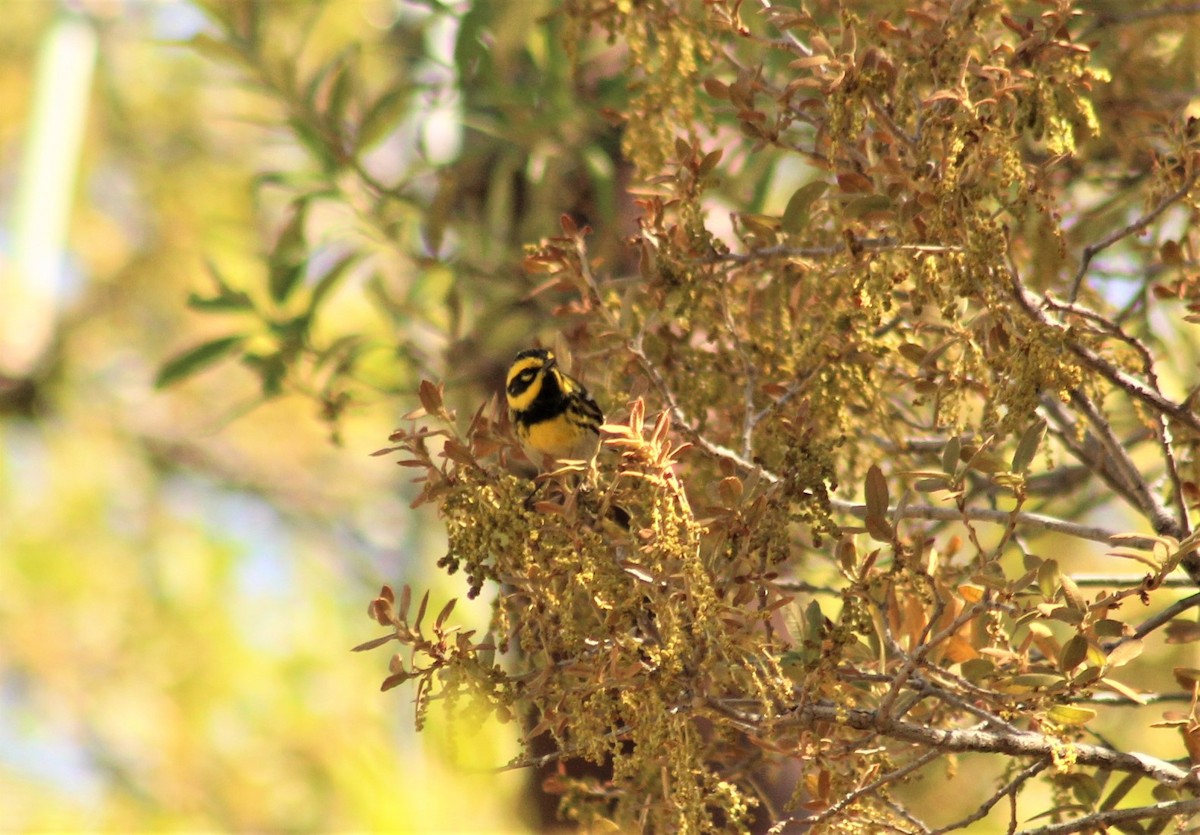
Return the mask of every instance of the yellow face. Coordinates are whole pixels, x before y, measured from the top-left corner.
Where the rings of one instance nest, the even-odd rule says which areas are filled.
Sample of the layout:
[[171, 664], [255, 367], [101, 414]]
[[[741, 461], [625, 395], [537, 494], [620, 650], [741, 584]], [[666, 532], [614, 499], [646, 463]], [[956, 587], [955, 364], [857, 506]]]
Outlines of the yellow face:
[[562, 459], [586, 459], [595, 455], [599, 440], [597, 428], [604, 418], [583, 385], [559, 369], [554, 354], [547, 350], [533, 349], [519, 353], [508, 372], [506, 383], [506, 398], [515, 431], [524, 448], [535, 461], [544, 456]]
[[557, 374], [557, 369], [553, 353], [548, 351], [522, 352], [510, 367], [506, 381], [506, 400], [511, 412], [515, 413], [527, 410], [534, 404], [542, 390], [546, 374], [553, 368]]

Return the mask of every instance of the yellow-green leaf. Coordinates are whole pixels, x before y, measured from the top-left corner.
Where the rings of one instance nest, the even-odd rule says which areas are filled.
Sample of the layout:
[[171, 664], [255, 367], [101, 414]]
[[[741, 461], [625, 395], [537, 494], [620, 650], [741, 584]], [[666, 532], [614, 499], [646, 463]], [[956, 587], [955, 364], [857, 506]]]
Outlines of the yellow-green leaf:
[[799, 188], [789, 200], [781, 219], [781, 226], [784, 231], [791, 234], [797, 234], [803, 231], [808, 224], [813, 204], [829, 189], [829, 184], [821, 181], [813, 181]]
[[1047, 713], [1048, 718], [1061, 725], [1083, 725], [1095, 718], [1097, 712], [1093, 709], [1071, 705], [1054, 705]]

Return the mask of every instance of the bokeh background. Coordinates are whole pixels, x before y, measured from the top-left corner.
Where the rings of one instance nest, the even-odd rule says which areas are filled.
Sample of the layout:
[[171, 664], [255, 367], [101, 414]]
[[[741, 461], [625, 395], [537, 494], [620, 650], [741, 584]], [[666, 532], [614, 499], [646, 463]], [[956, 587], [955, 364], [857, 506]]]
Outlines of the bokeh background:
[[[495, 771], [515, 754], [511, 730], [453, 722], [436, 708], [424, 733], [413, 730], [412, 687], [380, 694], [387, 652], [352, 654], [350, 648], [383, 632], [365, 613], [382, 582], [431, 589], [434, 607], [460, 593], [431, 570], [444, 544], [432, 518], [410, 510], [405, 475], [390, 459], [370, 457], [414, 403], [415, 379], [444, 373], [448, 354], [466, 408], [481, 404], [498, 364], [526, 337], [535, 311], [518, 301], [530, 288], [502, 277], [520, 255], [515, 217], [529, 218], [537, 194], [513, 195], [534, 144], [554, 135], [526, 122], [515, 142], [497, 109], [492, 130], [466, 135], [456, 47], [465, 20], [484, 25], [491, 10], [408, 2], [167, 3], [18, 1], [4, 3], [0, 42], [0, 530], [0, 830], [403, 831], [513, 830], [524, 774]], [[300, 195], [313, 194], [299, 230], [317, 271], [345, 257], [347, 266], [282, 381], [276, 377], [283, 317], [303, 301], [257, 298], [224, 316], [213, 296], [259, 285]], [[328, 167], [297, 135], [319, 118], [285, 95], [343, 54], [376, 86], [351, 95], [380, 105], [361, 176]], [[448, 272], [427, 256], [463, 243], [431, 243], [428, 208], [447, 188], [434, 171], [462, 157], [468, 170], [453, 187], [479, 190], [476, 215], [458, 217], [460, 235], [480, 243], [457, 269], [490, 283], [488, 312], [453, 302]], [[527, 25], [543, 8], [530, 2], [503, 25], [493, 53], [519, 74], [544, 33]], [[328, 346], [355, 336], [346, 388], [327, 390]], [[231, 56], [226, 29], [251, 25], [261, 34], [253, 55]], [[193, 353], [189, 350], [229, 337], [247, 350], [242, 362]], [[502, 348], [465, 351], [465, 334], [482, 332]], [[483, 624], [487, 612], [462, 600], [457, 617]], [[184, 356], [173, 379], [160, 380], [165, 362]], [[540, 182], [562, 193], [543, 163]]]

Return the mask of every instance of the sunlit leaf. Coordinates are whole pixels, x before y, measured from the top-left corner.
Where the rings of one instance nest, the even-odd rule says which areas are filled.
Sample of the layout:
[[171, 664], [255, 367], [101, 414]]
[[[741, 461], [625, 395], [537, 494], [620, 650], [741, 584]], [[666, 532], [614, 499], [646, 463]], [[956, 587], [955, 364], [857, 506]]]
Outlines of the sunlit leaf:
[[822, 181], [813, 181], [799, 188], [791, 197], [781, 219], [781, 226], [784, 231], [793, 234], [801, 233], [808, 223], [813, 204], [829, 189], [829, 183]]
[[1140, 639], [1129, 639], [1119, 644], [1108, 653], [1107, 661], [1111, 668], [1118, 668], [1140, 656], [1144, 649], [1144, 642]]
[[1044, 437], [1047, 427], [1045, 421], [1038, 420], [1024, 432], [1014, 453], [1011, 465], [1011, 470], [1016, 473], [1026, 473]]
[[199, 372], [234, 352], [247, 338], [240, 335], [224, 337], [208, 341], [182, 352], [164, 363], [156, 376], [155, 383], [156, 388], [164, 388]]

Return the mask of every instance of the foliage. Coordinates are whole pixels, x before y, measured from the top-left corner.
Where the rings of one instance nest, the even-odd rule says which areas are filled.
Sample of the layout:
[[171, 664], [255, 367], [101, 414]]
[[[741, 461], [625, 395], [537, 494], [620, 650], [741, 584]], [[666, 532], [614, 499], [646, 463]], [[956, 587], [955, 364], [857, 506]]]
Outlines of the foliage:
[[[265, 276], [243, 277], [210, 260], [206, 265], [210, 290], [190, 294], [189, 306], [227, 322], [223, 334], [184, 348], [163, 365], [157, 383], [166, 387], [226, 359], [236, 358], [257, 377], [264, 399], [296, 392], [315, 399], [335, 435], [342, 415], [386, 393], [412, 392], [419, 372], [438, 366], [436, 348], [459, 357], [463, 379], [496, 373], [492, 366], [470, 367], [470, 360], [509, 350], [529, 327], [528, 312], [515, 304], [520, 288], [493, 276], [518, 272], [522, 242], [567, 209], [613, 226], [614, 200], [612, 128], [576, 104], [582, 82], [571, 74], [554, 26], [545, 22], [530, 34], [526, 25], [538, 16], [538, 3], [522, 4], [505, 15], [482, 3], [459, 16], [436, 4], [404, 14], [394, 10], [390, 26], [371, 39], [356, 30], [330, 37], [325, 27], [356, 4], [276, 4], [205, 2], [213, 28], [189, 41], [199, 53], [236, 71], [233, 87], [274, 116], [262, 118], [293, 141], [286, 154], [258, 173], [258, 194], [275, 226], [262, 259]], [[370, 330], [338, 321], [347, 297], [366, 302], [382, 324]], [[459, 35], [452, 55], [439, 54], [438, 32], [450, 20]], [[432, 103], [464, 124], [438, 130], [427, 112]], [[464, 146], [453, 160], [441, 159], [458, 141]], [[618, 237], [614, 231], [603, 245], [611, 251]], [[537, 90], [523, 82], [536, 74]]]
[[[639, 181], [637, 226], [627, 262], [595, 259], [588, 230], [569, 217], [524, 259], [577, 350], [579, 375], [611, 406], [596, 474], [565, 470], [530, 485], [508, 466], [518, 456], [502, 414], [484, 405], [463, 427], [439, 385], [420, 385], [421, 406], [392, 440], [448, 528], [447, 573], [465, 575], [468, 596], [496, 595], [489, 632], [458, 631], [450, 608], [424, 626], [425, 603], [410, 620], [411, 592], [383, 591], [370, 611], [391, 633], [361, 648], [399, 641], [385, 688], [416, 679], [419, 723], [431, 700], [479, 696], [503, 719], [523, 718], [527, 744], [551, 736], [556, 752], [518, 764], [564, 763], [547, 786], [570, 819], [657, 831], [712, 831], [806, 823], [827, 831], [966, 829], [1010, 798], [1009, 827], [1045, 815], [1030, 833], [1183, 827], [1197, 811], [1197, 673], [1182, 665], [1164, 677], [1162, 644], [1196, 639], [1175, 569], [1200, 582], [1190, 511], [1198, 495], [1189, 324], [1196, 311], [1197, 123], [1185, 110], [1196, 18], [1165, 6], [1134, 14], [1101, 2], [807, 3], [575, 0], [539, 28], [577, 62], [571, 76], [545, 62], [509, 78], [576, 92], [586, 82], [623, 126], [622, 148]], [[959, 753], [1009, 762], [975, 812], [954, 821], [905, 797], [903, 784]], [[321, 117], [304, 133], [329, 182], [363, 177], [358, 148], [333, 141], [360, 135], [368, 104]], [[1180, 701], [1160, 723], [1180, 732], [1182, 766], [1095, 728], [1151, 701]], [[302, 255], [284, 233], [267, 284], [286, 296]], [[1095, 542], [1137, 565], [1136, 575], [1082, 575]], [[575, 776], [573, 758], [611, 766], [606, 781]], [[455, 268], [455, 306], [480, 287]], [[225, 33], [240, 50], [257, 43], [242, 22]], [[320, 89], [330, 70], [271, 91]], [[479, 305], [469, 327], [489, 334], [495, 322]], [[450, 326], [446, 344], [483, 343]], [[1027, 799], [1038, 780], [1051, 788], [1050, 800]], [[238, 346], [225, 341], [201, 352], [203, 361]], [[454, 375], [473, 358], [447, 351]]]
[[[243, 346], [262, 347], [248, 313], [187, 309], [188, 293], [216, 297], [208, 260], [231, 288], [270, 312], [262, 242], [274, 240], [291, 204], [272, 185], [255, 190], [255, 174], [266, 168], [299, 170], [302, 157], [280, 127], [274, 102], [232, 83], [232, 70], [177, 42], [209, 24], [188, 3], [81, 3], [7, 3], [0, 49], [0, 307], [5, 315], [4, 342], [26, 348], [46, 318], [46, 352], [21, 376], [5, 350], [0, 381], [0, 794], [5, 832], [427, 831], [470, 820], [483, 829], [512, 830], [521, 776], [477, 773], [516, 750], [496, 724], [475, 728], [470, 749], [452, 751], [440, 720], [419, 737], [391, 698], [372, 693], [375, 668], [368, 657], [346, 665], [346, 648], [360, 640], [362, 602], [385, 575], [427, 585], [443, 537], [407, 530], [403, 560], [391, 539], [408, 499], [395, 493], [391, 470], [365, 455], [395, 424], [390, 401], [343, 411], [337, 427], [347, 447], [333, 449], [308, 400], [289, 379], [282, 394], [262, 404], [260, 379], [231, 360], [156, 391], [153, 382], [165, 356], [230, 332], [244, 335]], [[354, 272], [321, 300], [314, 335], [332, 325], [378, 340], [386, 320], [357, 298], [366, 277]], [[47, 303], [31, 311], [13, 272], [28, 230], [42, 246], [63, 230], [62, 270], [34, 270], [29, 284]], [[315, 47], [380, 33], [356, 1], [325, 10]], [[380, 367], [376, 351], [358, 365], [354, 391], [398, 385], [396, 368]], [[79, 148], [31, 116], [39, 99], [80, 124]], [[94, 71], [80, 98], [62, 96], [61, 64], [47, 60], [52, 43], [57, 57]], [[308, 242], [317, 242], [340, 217], [327, 202], [310, 208]], [[313, 4], [280, 3], [268, 41], [288, 42], [287, 25]], [[64, 203], [43, 197], [36, 170], [51, 169], [66, 182]], [[455, 618], [487, 617], [472, 606], [458, 605]], [[308, 285], [293, 290], [287, 304], [306, 300]], [[440, 606], [450, 589], [433, 589]], [[80, 32], [95, 35], [94, 54]]]

